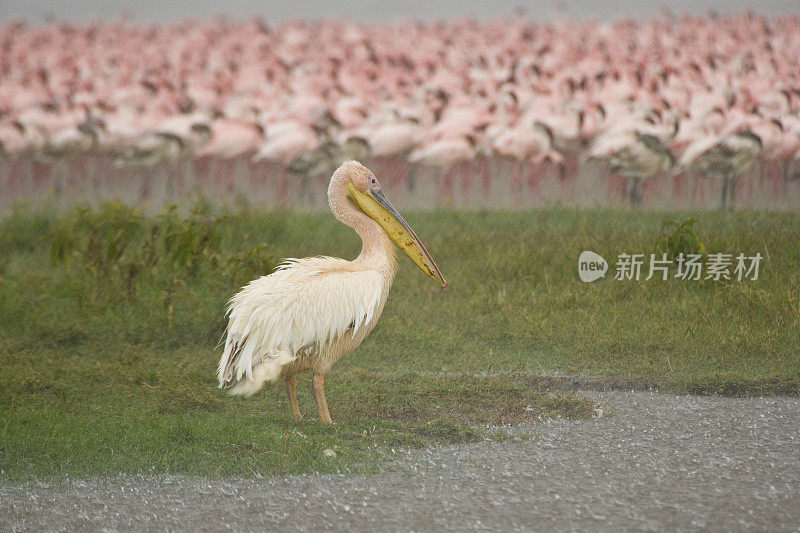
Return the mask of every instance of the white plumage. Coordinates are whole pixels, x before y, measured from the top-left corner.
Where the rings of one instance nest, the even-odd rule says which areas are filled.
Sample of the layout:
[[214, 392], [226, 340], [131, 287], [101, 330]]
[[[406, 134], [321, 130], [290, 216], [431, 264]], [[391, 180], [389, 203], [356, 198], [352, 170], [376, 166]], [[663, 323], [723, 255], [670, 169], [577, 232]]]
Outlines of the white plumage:
[[375, 176], [361, 164], [349, 160], [333, 173], [328, 190], [329, 205], [337, 219], [355, 230], [362, 239], [362, 252], [352, 261], [331, 257], [317, 257], [287, 260], [273, 273], [251, 282], [230, 300], [228, 311], [229, 321], [224, 349], [217, 371], [220, 387], [229, 387], [232, 394], [250, 395], [258, 391], [265, 382], [284, 378], [293, 417], [300, 418], [300, 413], [295, 394], [297, 382], [295, 374], [313, 370], [312, 393], [319, 409], [321, 422], [331, 422], [323, 387], [324, 376], [338, 359], [356, 348], [374, 327], [382, 312], [396, 269], [395, 243], [426, 273], [445, 287], [446, 283], [419, 239], [385, 197]]
[[320, 355], [331, 345], [347, 334], [353, 339], [363, 328], [376, 321], [389, 288], [385, 280], [377, 271], [360, 268], [349, 261], [330, 256], [286, 260], [276, 272], [252, 281], [231, 299], [228, 311], [230, 318], [224, 352], [218, 370], [220, 386], [237, 383], [231, 393], [248, 395], [257, 392], [265, 382], [279, 378], [282, 367], [295, 360], [298, 355], [312, 356]]

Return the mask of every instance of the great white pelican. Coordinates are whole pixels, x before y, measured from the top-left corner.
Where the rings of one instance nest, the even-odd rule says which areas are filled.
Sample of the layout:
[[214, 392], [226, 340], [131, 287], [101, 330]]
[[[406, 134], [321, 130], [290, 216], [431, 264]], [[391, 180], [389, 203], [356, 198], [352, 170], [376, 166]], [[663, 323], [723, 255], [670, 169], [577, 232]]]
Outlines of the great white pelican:
[[253, 395], [268, 381], [284, 379], [292, 416], [297, 420], [301, 416], [296, 398], [297, 374], [309, 370], [313, 371], [312, 394], [318, 408], [321, 422], [332, 423], [324, 392], [324, 376], [337, 360], [357, 347], [375, 326], [382, 312], [396, 269], [395, 244], [420, 268], [445, 288], [448, 284], [417, 236], [385, 196], [375, 175], [360, 163], [350, 160], [342, 165], [332, 174], [327, 193], [331, 211], [337, 219], [355, 230], [362, 239], [362, 250], [354, 261], [331, 257], [316, 257], [286, 260], [274, 273], [252, 281], [231, 299], [228, 308], [229, 321], [224, 349], [218, 368], [219, 385], [234, 394]]

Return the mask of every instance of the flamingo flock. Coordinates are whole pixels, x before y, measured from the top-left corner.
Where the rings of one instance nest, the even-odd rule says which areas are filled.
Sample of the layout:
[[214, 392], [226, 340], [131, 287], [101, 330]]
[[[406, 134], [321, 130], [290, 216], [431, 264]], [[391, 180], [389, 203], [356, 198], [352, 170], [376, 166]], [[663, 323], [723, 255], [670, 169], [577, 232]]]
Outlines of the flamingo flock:
[[342, 160], [365, 160], [393, 189], [443, 205], [458, 197], [501, 200], [507, 204], [629, 202], [635, 205], [664, 201], [691, 206], [798, 207], [800, 201], [800, 18], [796, 14], [766, 18], [749, 11], [730, 16], [661, 14], [646, 20], [533, 22], [520, 17], [486, 21], [467, 19], [428, 22], [358, 23], [343, 20], [289, 21], [270, 26], [260, 19], [234, 21], [223, 18], [156, 24], [121, 22], [10, 24], [0, 27], [0, 195], [7, 199], [49, 191], [110, 196], [127, 191], [134, 200], [145, 201], [197, 189], [212, 196], [234, 194], [284, 205], [316, 196]]

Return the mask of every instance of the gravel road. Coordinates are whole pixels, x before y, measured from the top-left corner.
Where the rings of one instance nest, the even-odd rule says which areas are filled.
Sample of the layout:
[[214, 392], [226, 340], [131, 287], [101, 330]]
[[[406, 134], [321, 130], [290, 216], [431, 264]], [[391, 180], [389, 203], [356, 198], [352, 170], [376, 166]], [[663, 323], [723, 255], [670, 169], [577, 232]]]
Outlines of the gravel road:
[[424, 531], [476, 529], [499, 530], [731, 530], [800, 531], [800, 398], [738, 398], [682, 396], [645, 392], [582, 392], [613, 411], [613, 415], [587, 421], [558, 420], [520, 427], [530, 438], [526, 441], [489, 442], [402, 452], [374, 476], [309, 475], [285, 478], [216, 480], [180, 477], [131, 477], [50, 484], [0, 485], [0, 530], [275, 530], [364, 529]]

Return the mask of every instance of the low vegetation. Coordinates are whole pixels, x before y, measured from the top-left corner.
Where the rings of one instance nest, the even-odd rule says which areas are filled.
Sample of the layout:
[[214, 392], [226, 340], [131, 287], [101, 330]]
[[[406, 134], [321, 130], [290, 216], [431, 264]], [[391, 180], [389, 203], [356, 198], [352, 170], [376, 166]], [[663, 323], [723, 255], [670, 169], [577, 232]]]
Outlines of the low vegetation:
[[[186, 213], [172, 208], [153, 216], [118, 204], [58, 213], [20, 209], [0, 220], [0, 480], [147, 472], [217, 475], [264, 475], [313, 471], [367, 471], [394, 448], [503, 437], [487, 427], [557, 416], [587, 418], [596, 406], [566, 389], [564, 385], [651, 387], [680, 392], [738, 394], [797, 394], [800, 390], [800, 354], [796, 348], [800, 326], [800, 215], [789, 213], [652, 213], [602, 210], [584, 211], [552, 209], [521, 212], [409, 212], [407, 217], [437, 261], [450, 285], [444, 292], [401, 256], [399, 273], [380, 324], [360, 349], [336, 364], [325, 385], [335, 427], [318, 425], [308, 380], [301, 382], [299, 394], [304, 421], [291, 420], [282, 386], [274, 385], [251, 399], [231, 398], [216, 389], [215, 374], [227, 300], [243, 282], [272, 270], [280, 257], [322, 254], [354, 258], [359, 247], [357, 236], [326, 213], [255, 212], [219, 213], [201, 205]], [[614, 280], [613, 262], [620, 253], [762, 253], [763, 258], [758, 280]], [[611, 268], [604, 279], [584, 284], [577, 277], [577, 258], [586, 249], [606, 257]]]

